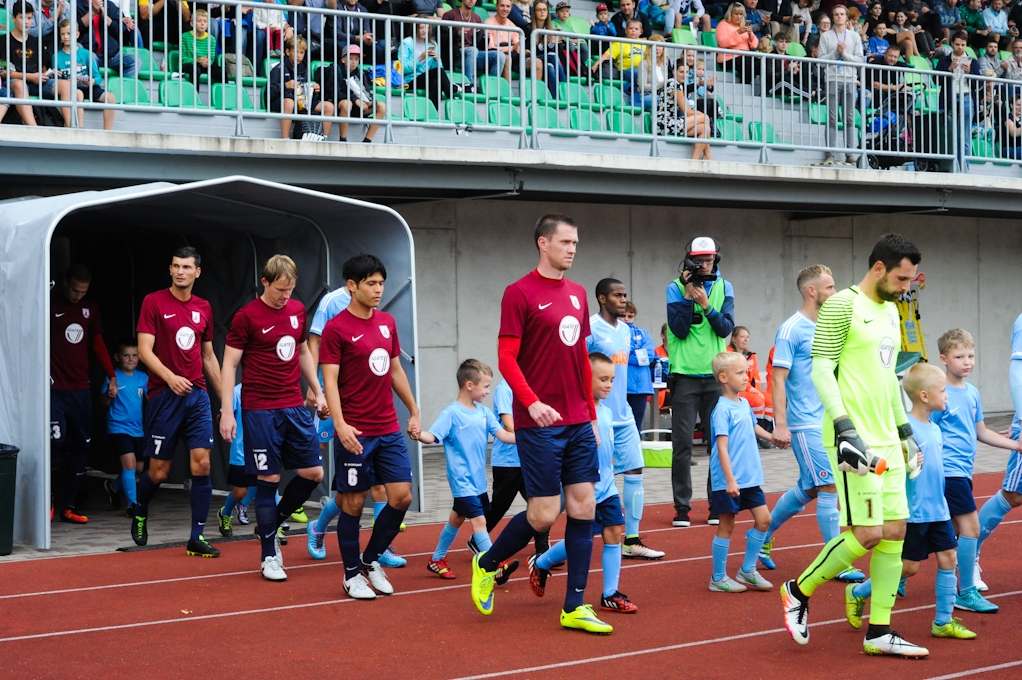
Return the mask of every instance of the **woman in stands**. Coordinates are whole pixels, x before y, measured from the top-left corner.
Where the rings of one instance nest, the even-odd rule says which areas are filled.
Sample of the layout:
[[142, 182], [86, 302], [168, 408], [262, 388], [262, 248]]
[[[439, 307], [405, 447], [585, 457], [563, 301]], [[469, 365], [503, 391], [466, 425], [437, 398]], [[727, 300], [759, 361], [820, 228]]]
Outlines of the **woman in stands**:
[[[712, 124], [706, 115], [693, 109], [687, 101], [684, 83], [674, 78], [668, 78], [662, 90], [658, 88], [656, 118], [657, 134], [663, 136], [690, 137], [705, 139], [712, 136]], [[692, 160], [712, 160], [709, 145], [705, 143], [695, 143], [693, 149]], [[676, 71], [676, 77], [684, 78], [684, 63], [678, 63]]]
[[[566, 73], [558, 57], [559, 39], [548, 35], [541, 35], [537, 40], [535, 60], [526, 60], [530, 65], [530, 70], [538, 80], [545, 80], [551, 96], [556, 99], [558, 95], [558, 83], [567, 81]], [[537, 29], [554, 30], [548, 0], [536, 0], [532, 6], [530, 23], [529, 28], [525, 29], [526, 38], [531, 45], [531, 33]]]
[[405, 80], [411, 82], [411, 90], [424, 89], [439, 112], [443, 92], [450, 96], [461, 91], [460, 86], [452, 85], [445, 72], [439, 56], [439, 47], [432, 33], [432, 24], [416, 24], [414, 38], [410, 36], [404, 39], [400, 45], [398, 58], [402, 65]]
[[[641, 95], [641, 104], [645, 110], [652, 110], [653, 94], [664, 90], [669, 76], [664, 47], [657, 45], [655, 49], [655, 58], [652, 53], [651, 47], [647, 45], [644, 49], [641, 65], [640, 84], [640, 91], [635, 94]], [[664, 37], [654, 33], [650, 40], [660, 43], [664, 42]], [[640, 97], [636, 97], [632, 104], [638, 106]], [[657, 106], [663, 106], [662, 102]]]
[[1002, 152], [1005, 157], [1017, 160], [1022, 160], [1022, 94], [1015, 94], [1012, 98], [1010, 110], [1006, 118], [1002, 138]]
[[893, 36], [904, 57], [920, 56], [920, 51], [917, 42], [917, 36], [925, 34], [920, 26], [914, 26], [909, 23], [907, 15], [904, 11], [899, 10], [895, 14], [894, 20], [890, 28], [893, 32]]
[[[744, 52], [752, 52], [756, 50], [759, 44], [759, 40], [747, 24], [745, 7], [741, 3], [735, 2], [728, 9], [723, 21], [718, 24], [716, 30], [716, 39], [719, 47]], [[718, 53], [717, 60], [725, 70], [734, 72], [737, 79], [748, 85], [752, 85], [756, 72], [757, 58], [752, 55], [741, 55], [725, 53]]]

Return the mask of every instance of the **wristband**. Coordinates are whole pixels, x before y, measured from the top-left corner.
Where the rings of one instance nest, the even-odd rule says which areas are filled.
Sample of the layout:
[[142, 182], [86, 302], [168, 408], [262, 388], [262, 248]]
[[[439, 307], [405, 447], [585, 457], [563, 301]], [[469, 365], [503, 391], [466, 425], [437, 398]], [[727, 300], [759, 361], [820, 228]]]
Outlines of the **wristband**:
[[901, 440], [906, 440], [914, 434], [911, 425], [908, 423], [904, 423], [898, 426], [898, 433]]
[[854, 424], [850, 418], [846, 417], [834, 422], [835, 433], [839, 434], [848, 430], [854, 430], [855, 428]]

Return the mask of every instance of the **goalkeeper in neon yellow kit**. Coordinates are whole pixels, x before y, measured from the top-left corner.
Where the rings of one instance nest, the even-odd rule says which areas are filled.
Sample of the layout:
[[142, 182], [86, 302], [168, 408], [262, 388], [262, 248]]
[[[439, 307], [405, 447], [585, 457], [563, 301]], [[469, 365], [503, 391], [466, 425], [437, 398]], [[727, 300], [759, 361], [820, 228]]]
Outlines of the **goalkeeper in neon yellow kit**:
[[890, 628], [890, 618], [902, 569], [901, 555], [909, 509], [906, 490], [906, 473], [918, 466], [918, 452], [905, 411], [894, 366], [900, 345], [900, 319], [893, 301], [908, 291], [921, 257], [917, 248], [900, 234], [883, 235], [875, 246], [869, 260], [870, 269], [858, 286], [850, 287], [830, 297], [821, 308], [813, 342], [813, 382], [824, 406], [823, 438], [835, 475], [843, 526], [848, 529], [829, 542], [801, 576], [782, 585], [781, 592], [787, 630], [798, 644], [807, 644], [809, 599], [817, 588], [849, 567], [853, 562], [871, 550], [870, 571], [873, 587], [870, 621], [864, 644], [866, 654], [923, 657], [929, 651], [906, 641]]

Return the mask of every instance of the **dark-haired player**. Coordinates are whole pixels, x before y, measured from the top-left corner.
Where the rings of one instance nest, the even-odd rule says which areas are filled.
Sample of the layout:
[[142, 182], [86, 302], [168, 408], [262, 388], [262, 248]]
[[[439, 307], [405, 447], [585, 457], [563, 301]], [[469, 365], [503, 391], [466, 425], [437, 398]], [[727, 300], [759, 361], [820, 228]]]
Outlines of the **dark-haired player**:
[[100, 314], [97, 305], [85, 299], [93, 276], [84, 265], [76, 264], [68, 269], [62, 286], [50, 296], [50, 367], [51, 389], [50, 396], [51, 474], [59, 462], [62, 452], [67, 456], [67, 473], [63, 505], [60, 515], [62, 521], [79, 524], [87, 523], [89, 519], [74, 508], [85, 472], [91, 436], [92, 413], [88, 369], [88, 353], [90, 346], [110, 382], [110, 395], [117, 396], [117, 381], [108, 351], [103, 340]]
[[495, 579], [499, 565], [525, 547], [535, 534], [548, 530], [560, 514], [562, 487], [567, 515], [565, 540], [568, 570], [565, 602], [560, 617], [562, 627], [609, 635], [614, 628], [598, 619], [584, 598], [593, 546], [592, 531], [595, 507], [594, 483], [600, 480], [597, 447], [597, 416], [592, 389], [592, 371], [585, 341], [590, 333], [586, 290], [564, 277], [572, 265], [578, 242], [578, 227], [571, 217], [553, 214], [540, 217], [534, 232], [534, 242], [540, 254], [537, 268], [506, 288], [502, 302], [498, 349], [499, 369], [512, 389], [515, 432], [529, 507], [510, 520], [489, 551], [473, 556], [471, 596], [475, 605], [485, 616], [493, 613]]
[[141, 476], [137, 490], [138, 508], [131, 527], [132, 540], [139, 546], [147, 544], [147, 522], [149, 506], [159, 487], [167, 478], [179, 439], [183, 439], [189, 453], [192, 480], [190, 498], [192, 519], [190, 537], [186, 547], [186, 554], [203, 557], [219, 557], [219, 551], [205, 540], [203, 533], [212, 497], [212, 488], [209, 477], [211, 448], [213, 443], [212, 413], [204, 373], [208, 376], [214, 390], [219, 392], [220, 368], [212, 346], [213, 321], [210, 303], [192, 293], [195, 281], [201, 274], [201, 260], [198, 251], [189, 245], [175, 250], [169, 269], [173, 284], [168, 288], [149, 294], [144, 298], [137, 327], [139, 356], [149, 371], [149, 403], [145, 421], [146, 455], [150, 460], [148, 473]]
[[[344, 589], [353, 599], [374, 599], [377, 593], [389, 595], [395, 592], [379, 563], [379, 558], [398, 533], [406, 511], [412, 500], [412, 477], [409, 453], [398, 420], [391, 392], [395, 392], [409, 411], [408, 432], [415, 439], [420, 433], [419, 411], [400, 359], [401, 351], [393, 316], [379, 310], [386, 278], [386, 266], [374, 255], [360, 254], [343, 263], [343, 274], [352, 301], [324, 327], [320, 347], [320, 360], [327, 402], [337, 438], [334, 455], [339, 514], [337, 528], [339, 548], [345, 568]], [[366, 495], [371, 485], [370, 465], [377, 480], [386, 487], [388, 502], [378, 515], [365, 550], [359, 556], [359, 522]]]

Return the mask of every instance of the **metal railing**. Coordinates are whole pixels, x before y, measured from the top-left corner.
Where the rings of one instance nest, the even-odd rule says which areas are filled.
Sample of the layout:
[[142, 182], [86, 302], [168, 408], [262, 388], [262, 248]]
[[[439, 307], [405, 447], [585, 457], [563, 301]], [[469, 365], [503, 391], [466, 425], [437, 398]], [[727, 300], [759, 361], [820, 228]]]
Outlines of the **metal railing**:
[[[175, 112], [197, 116], [230, 116], [237, 136], [245, 136], [245, 121], [278, 120], [281, 136], [319, 140], [334, 125], [368, 125], [368, 136], [382, 126], [385, 142], [393, 142], [395, 129], [421, 128], [467, 132], [482, 130], [510, 132], [492, 143], [537, 149], [574, 143], [563, 138], [621, 139], [649, 144], [649, 155], [660, 156], [664, 144], [691, 145], [694, 156], [707, 158], [725, 146], [758, 151], [759, 162], [794, 162], [780, 154], [800, 151], [811, 161], [831, 156], [875, 169], [913, 162], [916, 170], [967, 171], [978, 163], [1022, 164], [1022, 83], [899, 66], [876, 65], [537, 29], [527, 33], [515, 25], [376, 15], [356, 5], [334, 10], [238, 0], [226, 0], [209, 11], [208, 37], [197, 39], [181, 35], [202, 19], [175, 0], [167, 0], [154, 16], [140, 16], [158, 3], [137, 6], [137, 0], [92, 0], [82, 17], [75, 2], [54, 4], [52, 30], [31, 31], [25, 42], [52, 63], [39, 63], [40, 76], [10, 59], [3, 80], [8, 92], [0, 101], [28, 117], [41, 113], [74, 128], [85, 111], [103, 111], [105, 126], [112, 126], [114, 112]], [[70, 43], [78, 39], [88, 47], [61, 52], [61, 20], [71, 21]], [[10, 55], [16, 22], [8, 2], [7, 34], [0, 35], [0, 48]], [[357, 61], [349, 53], [351, 44], [361, 48]], [[284, 49], [290, 39], [306, 51]], [[604, 153], [617, 152], [610, 141]]]

